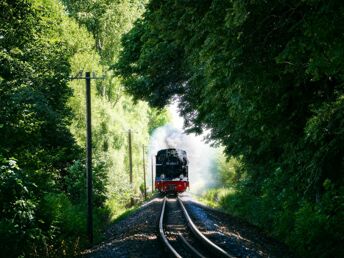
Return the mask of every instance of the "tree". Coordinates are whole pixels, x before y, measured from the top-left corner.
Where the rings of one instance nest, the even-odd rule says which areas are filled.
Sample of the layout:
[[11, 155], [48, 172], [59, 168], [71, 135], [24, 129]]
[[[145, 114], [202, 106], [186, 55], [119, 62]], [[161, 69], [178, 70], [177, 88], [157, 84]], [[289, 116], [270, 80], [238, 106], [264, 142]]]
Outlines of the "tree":
[[[304, 205], [298, 199], [317, 205], [329, 191], [324, 186], [327, 179], [335, 186], [333, 191], [342, 197], [344, 142], [342, 124], [344, 120], [343, 105], [343, 56], [343, 15], [344, 7], [339, 0], [326, 1], [216, 1], [187, 2], [183, 1], [153, 1], [149, 3], [143, 18], [137, 21], [134, 27], [123, 39], [124, 48], [118, 61], [114, 66], [115, 72], [123, 77], [126, 90], [138, 100], [142, 99], [157, 107], [163, 107], [173, 98], [180, 98], [181, 113], [186, 120], [186, 129], [199, 133], [206, 129], [211, 129], [210, 138], [223, 144], [228, 155], [240, 157], [249, 176], [245, 178], [245, 183], [240, 186], [241, 191], [246, 193], [264, 209], [270, 205], [280, 211], [265, 217], [264, 226], [274, 225], [275, 231], [281, 224], [277, 217], [284, 212], [294, 212]], [[334, 213], [337, 219], [341, 211], [328, 209], [324, 214]], [[290, 220], [290, 227], [297, 222]], [[272, 197], [266, 201], [266, 195]]]
[[[71, 116], [71, 110], [67, 105], [67, 101], [72, 92], [67, 83], [70, 70], [69, 60], [69, 52], [64, 41], [59, 39], [59, 24], [62, 18], [53, 12], [54, 2], [45, 2], [44, 7], [40, 1], [2, 1], [0, 5], [0, 21], [2, 25], [0, 31], [0, 132], [2, 139], [0, 143], [1, 171], [2, 183], [0, 187], [1, 195], [1, 234], [9, 237], [2, 242], [2, 248], [7, 256], [32, 255], [34, 253], [46, 253], [51, 239], [54, 239], [53, 227], [54, 219], [44, 216], [43, 204], [45, 195], [62, 191], [66, 192], [67, 188], [65, 178], [68, 166], [78, 157], [78, 148], [68, 128]], [[47, 210], [53, 208], [49, 206]]]
[[206, 1], [201, 4], [190, 3], [153, 1], [149, 4], [143, 19], [139, 20], [131, 31], [123, 39], [125, 47], [119, 62], [115, 66], [117, 73], [123, 76], [127, 91], [134, 95], [135, 99], [143, 99], [158, 107], [165, 106], [176, 94], [183, 101], [182, 112], [186, 119], [186, 126], [199, 133], [204, 128], [212, 128], [212, 139], [221, 141], [230, 155], [243, 155], [248, 162], [255, 165], [260, 163], [264, 166], [270, 162], [281, 162], [290, 154], [286, 151], [288, 146], [304, 141], [306, 125], [323, 104], [339, 103], [343, 93], [341, 83], [341, 65], [338, 61], [341, 56], [341, 37], [337, 32], [343, 19], [336, 11], [342, 8], [339, 1], [331, 1], [325, 4], [314, 2], [292, 2], [253, 3], [234, 1], [223, 2], [215, 1]]

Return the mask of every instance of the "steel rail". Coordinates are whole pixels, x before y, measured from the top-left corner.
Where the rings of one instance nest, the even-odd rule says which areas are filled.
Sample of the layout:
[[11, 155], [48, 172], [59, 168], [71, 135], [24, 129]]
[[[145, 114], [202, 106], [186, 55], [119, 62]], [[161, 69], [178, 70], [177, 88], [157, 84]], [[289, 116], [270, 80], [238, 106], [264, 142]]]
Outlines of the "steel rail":
[[167, 198], [165, 197], [164, 196], [163, 203], [160, 217], [159, 224], [159, 230], [160, 236], [163, 242], [167, 248], [174, 257], [178, 258], [182, 258], [182, 257], [172, 246], [167, 239], [164, 231], [163, 224], [165, 209]]
[[190, 249], [189, 250], [193, 253], [195, 257], [203, 258], [207, 258], [204, 256], [199, 252], [184, 238], [180, 232], [179, 233], [179, 237], [183, 242], [186, 247]]
[[185, 217], [187, 220], [188, 225], [190, 229], [197, 238], [205, 245], [209, 247], [211, 252], [218, 257], [235, 258], [235, 257], [231, 255], [224, 250], [220, 247], [211, 241], [200, 232], [191, 219], [182, 201], [179, 196], [177, 198], [179, 203], [181, 207]]

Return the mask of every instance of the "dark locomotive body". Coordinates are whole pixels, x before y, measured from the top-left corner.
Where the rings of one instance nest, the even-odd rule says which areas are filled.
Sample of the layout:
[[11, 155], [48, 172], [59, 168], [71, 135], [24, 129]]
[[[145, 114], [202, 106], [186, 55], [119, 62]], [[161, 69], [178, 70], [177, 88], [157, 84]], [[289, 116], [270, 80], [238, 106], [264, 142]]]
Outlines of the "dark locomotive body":
[[188, 161], [186, 153], [184, 150], [176, 149], [164, 149], [159, 151], [158, 152], [156, 158], [156, 172], [155, 187], [159, 192], [166, 193], [180, 193], [185, 191], [189, 187], [188, 172]]

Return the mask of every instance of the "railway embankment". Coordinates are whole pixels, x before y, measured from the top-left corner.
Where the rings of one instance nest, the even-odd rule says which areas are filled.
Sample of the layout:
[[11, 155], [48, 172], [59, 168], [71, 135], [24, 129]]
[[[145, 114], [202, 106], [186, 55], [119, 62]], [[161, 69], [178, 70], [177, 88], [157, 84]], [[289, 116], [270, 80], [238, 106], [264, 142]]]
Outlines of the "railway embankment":
[[154, 198], [148, 202], [144, 203], [137, 211], [109, 226], [107, 230], [104, 233], [105, 240], [96, 246], [83, 252], [81, 257], [90, 257], [94, 258], [107, 257], [163, 257], [163, 250], [157, 236], [157, 223], [158, 223], [162, 200], [159, 198]]
[[232, 253], [237, 257], [284, 257], [288, 258], [295, 257], [285, 245], [272, 238], [267, 236], [261, 229], [244, 221], [229, 215], [219, 210], [214, 209], [196, 201], [188, 196], [184, 196], [183, 202], [191, 218], [200, 231], [208, 237], [212, 241], [228, 252]]
[[[185, 193], [181, 198], [193, 222], [202, 233], [213, 242], [236, 257], [293, 257], [284, 245], [268, 237], [256, 227], [223, 213], [199, 204]], [[159, 231], [158, 227], [161, 210], [163, 202], [163, 198], [158, 198], [153, 199], [148, 202], [143, 204], [139, 209], [128, 216], [113, 224], [104, 233], [104, 241], [96, 246], [83, 252], [81, 257], [167, 257], [166, 250], [159, 236]], [[177, 222], [178, 218], [171, 218], [174, 213], [172, 205], [169, 212], [169, 220], [173, 222], [168, 226], [170, 231], [173, 224], [184, 224]], [[182, 233], [186, 230], [181, 228], [177, 230]], [[177, 214], [177, 205], [175, 205], [176, 212]]]

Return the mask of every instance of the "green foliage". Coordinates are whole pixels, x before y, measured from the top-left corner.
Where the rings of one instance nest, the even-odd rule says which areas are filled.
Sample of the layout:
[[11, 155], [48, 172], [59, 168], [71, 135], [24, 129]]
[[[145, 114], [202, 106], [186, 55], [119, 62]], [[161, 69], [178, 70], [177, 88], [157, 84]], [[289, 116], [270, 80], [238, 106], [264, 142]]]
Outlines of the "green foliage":
[[214, 208], [221, 208], [223, 198], [227, 197], [229, 195], [233, 195], [235, 194], [235, 190], [233, 188], [229, 188], [221, 187], [223, 188], [218, 188], [208, 189], [200, 198], [201, 201], [207, 205]]
[[149, 134], [151, 135], [154, 129], [155, 129], [168, 123], [171, 119], [170, 115], [166, 109], [159, 110], [159, 109], [158, 109], [153, 108], [149, 109]]
[[54, 12], [58, 6], [53, 1], [49, 2], [45, 1], [45, 6], [39, 1], [2, 1], [0, 20], [1, 24], [0, 57], [1, 61], [0, 84], [0, 132], [2, 139], [0, 146], [1, 168], [0, 202], [1, 208], [0, 225], [2, 254], [7, 257], [28, 256], [54, 256], [55, 248], [58, 248], [64, 228], [56, 226], [52, 216], [46, 216], [44, 207], [49, 210], [55, 206], [47, 207], [44, 203], [44, 197], [49, 193], [53, 196], [56, 192], [65, 190], [66, 186], [64, 177], [70, 162], [78, 156], [78, 149], [68, 128], [71, 116], [71, 110], [66, 104], [72, 92], [67, 85], [67, 80], [70, 70], [70, 66], [68, 61], [69, 55], [64, 41], [58, 37], [61, 18]]
[[111, 64], [117, 57], [121, 48], [121, 36], [131, 28], [134, 21], [140, 16], [144, 9], [145, 0], [138, 1], [124, 0], [117, 0], [113, 1], [105, 0], [80, 0], [76, 1], [65, 0], [61, 1], [66, 5], [71, 16], [75, 18], [80, 24], [85, 25], [89, 32], [92, 34], [96, 44], [96, 48], [102, 59], [102, 64]]
[[[120, 78], [114, 76], [111, 71], [107, 71], [107, 66], [117, 59], [119, 50], [121, 46], [120, 37], [122, 33], [128, 31], [134, 21], [143, 11], [142, 1], [97, 1], [94, 5], [94, 1], [64, 1], [71, 16], [76, 18], [79, 25], [85, 25], [88, 31], [75, 25], [75, 21], [64, 24], [69, 34], [74, 34], [72, 39], [69, 35], [66, 39], [76, 52], [70, 59], [72, 74], [77, 74], [80, 69], [95, 71], [98, 75], [104, 71], [107, 76], [106, 80], [92, 81], [92, 97], [93, 150], [95, 166], [101, 168], [103, 175], [95, 176], [95, 180], [99, 179], [106, 187], [106, 193], [107, 203], [117, 202], [122, 208], [126, 206], [132, 196], [140, 197], [139, 186], [143, 183], [142, 160], [142, 145], [147, 145], [150, 133], [156, 128], [167, 122], [167, 110], [157, 110], [149, 108], [147, 104], [143, 102], [134, 103], [131, 97], [124, 93]], [[70, 129], [80, 146], [85, 146], [85, 106], [84, 102], [85, 90], [84, 81], [73, 81], [69, 84], [74, 91], [74, 95], [69, 101], [69, 105], [74, 112], [75, 118], [71, 124]], [[134, 183], [132, 187], [129, 182], [128, 135], [129, 128], [133, 131], [132, 139], [134, 172], [133, 178]], [[109, 205], [118, 209], [118, 205]], [[73, 171], [72, 179], [76, 175]], [[76, 173], [82, 178], [80, 172]]]
[[[69, 66], [63, 42], [54, 39], [53, 29], [57, 27], [58, 20], [49, 24], [41, 18], [44, 12], [28, 3], [20, 1], [13, 5], [4, 1], [2, 5], [1, 25], [3, 23], [1, 34], [5, 35], [0, 42], [1, 48], [0, 58], [1, 62], [0, 87], [1, 101], [0, 119], [1, 123], [0, 133], [7, 141], [1, 141], [0, 146], [2, 152], [20, 159], [21, 155], [31, 166], [37, 165], [37, 160], [30, 160], [25, 157], [30, 153], [38, 153], [44, 151], [45, 155], [35, 155], [43, 164], [48, 163], [60, 170], [66, 169], [58, 165], [66, 163], [72, 157], [73, 139], [67, 129], [71, 112], [65, 104], [72, 91], [66, 85], [66, 79], [69, 73]], [[23, 28], [25, 32], [15, 29], [18, 27]], [[13, 12], [13, 17], [7, 14]]]
[[[107, 79], [98, 81], [92, 81], [92, 120], [94, 188], [95, 192], [94, 200], [96, 205], [101, 206], [106, 201], [106, 205], [110, 210], [113, 217], [125, 210], [132, 196], [140, 197], [139, 188], [143, 181], [142, 164], [142, 145], [147, 145], [150, 132], [155, 128], [160, 126], [167, 121], [166, 111], [159, 111], [149, 108], [147, 104], [142, 102], [135, 103], [123, 91], [120, 78], [112, 76], [111, 71], [107, 71], [106, 64], [116, 57], [116, 52], [121, 47], [119, 38], [122, 30], [127, 30], [131, 25], [131, 21], [139, 14], [131, 11], [139, 2], [128, 1], [117, 5], [113, 4], [101, 5], [104, 11], [101, 15], [91, 16], [93, 21], [81, 19], [77, 13], [82, 13], [84, 8], [77, 5], [90, 4], [86, 2], [67, 3], [67, 8], [71, 16], [75, 17], [79, 24], [71, 19], [65, 19], [61, 25], [68, 48], [73, 50], [70, 60], [72, 74], [77, 74], [80, 69], [93, 71], [98, 75], [105, 72]], [[85, 90], [84, 81], [73, 80], [69, 83], [74, 92], [73, 96], [69, 100], [69, 105], [73, 111], [75, 118], [69, 127], [79, 146], [85, 146]], [[65, 178], [68, 186], [67, 192], [73, 203], [83, 202], [85, 196], [84, 186], [85, 182], [83, 161], [77, 160], [70, 168]], [[104, 13], [113, 13], [113, 22], [119, 19], [122, 26], [120, 31], [103, 32], [100, 39], [96, 31], [103, 31]], [[133, 146], [134, 182], [133, 187], [129, 184], [128, 139], [128, 129], [133, 129], [132, 142]], [[123, 13], [124, 17], [114, 17], [120, 8], [124, 8], [128, 3], [132, 6]], [[104, 49], [98, 47], [101, 41], [113, 42]], [[91, 28], [89, 24], [96, 24], [97, 26]], [[97, 4], [89, 7], [97, 9]], [[106, 29], [116, 29], [107, 25]], [[87, 31], [82, 25], [86, 25]], [[89, 12], [94, 13], [95, 9]]]
[[[37, 185], [30, 182], [29, 175], [19, 168], [16, 161], [12, 159], [8, 160], [0, 156], [0, 218], [1, 246], [2, 254], [8, 257], [21, 255], [24, 249], [27, 252], [33, 252], [33, 246], [37, 245], [44, 237], [35, 220], [36, 214], [37, 200], [33, 199], [34, 194], [37, 190]], [[14, 246], [18, 248], [11, 250]]]
[[273, 236], [284, 240], [298, 254], [302, 257], [312, 257], [316, 256], [325, 257], [341, 257], [344, 252], [342, 245], [343, 237], [342, 233], [344, 229], [342, 219], [344, 213], [343, 198], [343, 188], [336, 189], [330, 180], [326, 180], [324, 184], [325, 191], [317, 203], [303, 200], [295, 188], [292, 190], [283, 186], [281, 171], [277, 170], [273, 179], [266, 179], [262, 190], [258, 194], [250, 184], [252, 183], [249, 179], [245, 178], [236, 183], [233, 182], [228, 184], [235, 188], [225, 188], [213, 189], [204, 194], [201, 200], [211, 206], [221, 208], [233, 215], [243, 218], [256, 225], [261, 227]]
[[[211, 137], [223, 143], [229, 155], [243, 155], [246, 162], [265, 167], [267, 163], [280, 162], [289, 156], [288, 145], [304, 144], [305, 134], [305, 126], [322, 107], [322, 103], [331, 106], [341, 100], [342, 89], [338, 63], [326, 62], [320, 76], [318, 63], [328, 55], [319, 50], [322, 43], [327, 52], [336, 52], [335, 61], [341, 53], [341, 36], [336, 33], [343, 21], [337, 10], [342, 8], [337, 0], [322, 5], [314, 2], [295, 3], [290, 6], [285, 2], [262, 3], [250, 2], [245, 3], [234, 1], [230, 2], [208, 1], [201, 4], [189, 3], [152, 1], [149, 5], [143, 19], [139, 20], [136, 25], [124, 38], [125, 48], [118, 63], [115, 67], [116, 71], [124, 77], [126, 88], [137, 99], [144, 99], [157, 106], [164, 106], [174, 94], [179, 94], [183, 102], [182, 111], [191, 130], [201, 131], [203, 127], [213, 128]], [[333, 131], [342, 143], [342, 134], [338, 126], [334, 125]], [[342, 154], [342, 150], [332, 149], [342, 145], [338, 143], [330, 150]], [[338, 166], [342, 169], [340, 159], [336, 159]], [[314, 146], [305, 145], [313, 152]], [[322, 22], [323, 26], [319, 26], [318, 17]], [[338, 119], [342, 122], [342, 117], [338, 114]]]
[[[101, 231], [107, 222], [110, 212], [105, 206], [106, 200], [121, 200], [121, 209], [127, 204], [130, 197], [137, 193], [138, 187], [142, 181], [142, 144], [147, 144], [150, 131], [166, 121], [166, 114], [149, 108], [147, 104], [142, 102], [134, 104], [130, 97], [123, 93], [120, 79], [113, 76], [107, 69], [106, 65], [116, 59], [120, 48], [120, 35], [129, 29], [133, 21], [139, 16], [143, 6], [141, 1], [122, 1], [114, 3], [109, 1], [68, 1], [66, 8], [59, 1], [28, 0], [0, 1], [0, 136], [0, 216], [1, 254], [7, 257], [29, 256], [56, 257], [77, 255], [80, 249], [85, 247], [86, 242], [85, 229], [86, 208], [85, 155], [85, 81], [69, 81], [70, 75], [76, 75], [81, 70], [94, 72], [98, 75], [105, 73], [108, 77], [103, 81], [92, 81], [93, 162], [94, 188], [94, 224], [96, 241], [100, 241]], [[128, 182], [127, 141], [126, 130], [138, 128], [133, 142], [134, 164], [139, 164], [134, 169], [135, 186], [131, 187]], [[84, 20], [77, 13], [84, 13], [87, 5], [91, 15], [100, 14]], [[67, 17], [66, 9], [75, 18]], [[119, 198], [123, 193], [127, 193], [124, 199]], [[113, 25], [119, 24], [117, 30]]]
[[44, 196], [41, 205], [40, 214], [45, 223], [44, 231], [50, 230], [49, 248], [48, 252], [49, 256], [56, 257], [62, 256], [67, 254], [74, 255], [78, 253], [80, 246], [83, 246], [86, 238], [85, 226], [86, 222], [86, 214], [84, 205], [78, 207], [72, 204], [68, 198], [64, 193], [49, 193]]
[[[342, 233], [344, 229], [344, 225], [342, 221], [342, 218], [344, 214], [343, 199], [343, 188], [336, 190], [331, 182], [327, 180], [325, 184], [326, 191], [319, 202], [314, 205], [310, 203], [304, 203], [295, 214], [295, 227], [289, 240], [293, 246], [296, 246], [301, 254], [305, 256], [320, 254], [324, 257], [341, 257], [344, 253], [344, 249], [340, 243], [344, 240]], [[301, 246], [300, 240], [305, 241]]]
[[[198, 133], [211, 128], [210, 138], [224, 146], [226, 154], [240, 160], [239, 169], [234, 174], [230, 167], [223, 176], [227, 184], [234, 185], [236, 194], [224, 199], [223, 204], [236, 214], [245, 217], [252, 222], [261, 226], [291, 245], [302, 255], [328, 257], [341, 255], [340, 244], [332, 238], [322, 239], [321, 232], [327, 237], [327, 230], [337, 231], [339, 236], [344, 234], [342, 227], [335, 228], [332, 219], [338, 224], [339, 210], [318, 210], [319, 205], [330, 205], [323, 198], [334, 190], [341, 201], [344, 195], [340, 190], [343, 185], [344, 155], [343, 69], [344, 49], [343, 19], [344, 6], [340, 0], [322, 1], [209, 1], [196, 2], [153, 0], [148, 4], [145, 12], [130, 32], [123, 37], [124, 48], [118, 62], [113, 66], [115, 73], [123, 77], [126, 90], [133, 95], [135, 100], [146, 100], [153, 106], [162, 107], [175, 98], [182, 100], [180, 107], [189, 130]], [[323, 183], [328, 181], [334, 186], [332, 191], [326, 189]]]
[[240, 158], [233, 158], [235, 157], [227, 158], [225, 155], [222, 151], [222, 149], [219, 149], [217, 156], [217, 168], [219, 176], [219, 181], [222, 187], [223, 186], [229, 186], [237, 184], [242, 177], [244, 177], [244, 173], [240, 170], [242, 166], [241, 161], [240, 163]]

